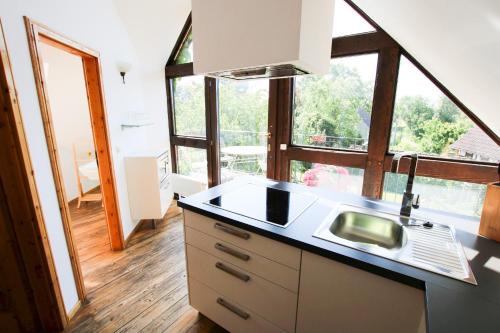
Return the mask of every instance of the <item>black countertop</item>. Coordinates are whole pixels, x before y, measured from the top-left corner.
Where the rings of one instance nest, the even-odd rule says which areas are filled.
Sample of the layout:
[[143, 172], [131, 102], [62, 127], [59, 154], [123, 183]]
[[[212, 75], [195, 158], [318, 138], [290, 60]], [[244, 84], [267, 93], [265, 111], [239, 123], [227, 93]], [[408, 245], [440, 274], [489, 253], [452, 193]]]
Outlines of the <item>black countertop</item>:
[[[279, 241], [385, 277], [412, 286], [425, 290], [426, 297], [427, 325], [427, 332], [500, 332], [500, 244], [471, 233], [456, 229], [456, 235], [468, 253], [473, 253], [472, 259], [468, 254], [470, 265], [478, 283], [477, 286], [370, 254], [348, 247], [316, 238], [312, 235], [334, 206], [340, 203], [349, 204], [391, 213], [398, 213], [399, 205], [345, 193], [329, 191], [283, 182], [256, 180], [276, 189], [313, 193], [320, 198], [292, 223], [288, 227], [284, 228], [233, 213], [204, 203], [220, 195], [237, 189], [249, 182], [249, 178], [243, 178], [210, 189], [206, 191], [179, 200], [178, 205], [183, 208]], [[477, 223], [477, 220], [427, 209], [418, 209], [417, 216], [424, 217], [438, 223], [451, 224]]]

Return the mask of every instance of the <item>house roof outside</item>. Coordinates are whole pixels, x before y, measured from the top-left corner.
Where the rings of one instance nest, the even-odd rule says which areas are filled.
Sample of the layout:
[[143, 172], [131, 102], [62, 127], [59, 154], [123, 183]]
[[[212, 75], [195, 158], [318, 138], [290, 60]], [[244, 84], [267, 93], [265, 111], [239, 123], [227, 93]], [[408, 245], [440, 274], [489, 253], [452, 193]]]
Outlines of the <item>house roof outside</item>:
[[450, 145], [450, 148], [459, 151], [464, 151], [468, 153], [479, 155], [485, 159], [489, 159], [495, 161], [500, 161], [500, 147], [487, 135], [479, 128], [476, 125], [467, 132], [456, 141]]
[[367, 111], [362, 108], [358, 108], [357, 111], [357, 112], [359, 116], [363, 122], [368, 128], [370, 127], [371, 119], [371, 114], [367, 112]]

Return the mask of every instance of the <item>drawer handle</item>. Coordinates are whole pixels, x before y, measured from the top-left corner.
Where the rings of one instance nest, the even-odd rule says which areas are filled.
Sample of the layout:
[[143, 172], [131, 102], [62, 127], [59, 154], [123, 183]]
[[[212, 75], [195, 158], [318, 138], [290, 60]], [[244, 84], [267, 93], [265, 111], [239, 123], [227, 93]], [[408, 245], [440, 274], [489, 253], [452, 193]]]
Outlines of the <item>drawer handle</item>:
[[215, 266], [219, 269], [241, 280], [245, 282], [247, 282], [250, 280], [250, 276], [246, 274], [240, 272], [232, 268], [227, 266], [220, 262], [217, 262]]
[[214, 227], [219, 230], [238, 237], [244, 239], [249, 239], [251, 234], [237, 230], [221, 224], [219, 223], [215, 223]]
[[246, 254], [240, 252], [236, 250], [226, 246], [220, 243], [216, 243], [215, 246], [215, 248], [230, 255], [240, 259], [244, 261], [248, 261], [250, 258], [250, 256]]
[[242, 319], [247, 320], [250, 316], [248, 313], [240, 309], [234, 305], [230, 303], [219, 297], [218, 299], [217, 297], [217, 303], [224, 307], [235, 314], [242, 318]]

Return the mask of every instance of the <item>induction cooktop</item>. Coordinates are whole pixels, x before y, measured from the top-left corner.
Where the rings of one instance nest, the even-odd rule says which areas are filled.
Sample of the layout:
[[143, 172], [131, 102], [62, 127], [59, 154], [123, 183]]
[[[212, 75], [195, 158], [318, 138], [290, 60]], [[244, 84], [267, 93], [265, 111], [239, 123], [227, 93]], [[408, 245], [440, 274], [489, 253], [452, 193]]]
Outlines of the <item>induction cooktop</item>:
[[311, 205], [316, 201], [317, 197], [311, 194], [305, 193], [287, 191], [261, 185], [249, 183], [235, 190], [227, 192], [204, 203], [224, 210], [260, 221], [270, 223], [282, 227], [286, 227], [305, 211]]

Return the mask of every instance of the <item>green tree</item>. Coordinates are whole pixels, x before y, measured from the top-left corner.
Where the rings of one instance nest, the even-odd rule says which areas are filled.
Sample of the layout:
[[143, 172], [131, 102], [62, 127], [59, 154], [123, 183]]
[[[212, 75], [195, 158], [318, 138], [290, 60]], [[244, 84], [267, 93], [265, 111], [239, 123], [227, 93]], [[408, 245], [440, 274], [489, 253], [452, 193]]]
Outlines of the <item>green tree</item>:
[[458, 107], [448, 98], [443, 95], [440, 99], [439, 104], [437, 111], [437, 115], [439, 119], [443, 122], [453, 123], [454, 122], [460, 117], [462, 113]]
[[189, 136], [196, 136], [205, 137], [206, 133], [205, 128], [206, 127], [205, 112], [204, 79], [200, 76], [194, 77], [185, 77], [174, 79], [173, 83], [174, 103], [175, 127], [176, 133]]
[[422, 139], [424, 132], [423, 126], [425, 122], [430, 120], [434, 117], [435, 111], [432, 107], [428, 99], [427, 99], [422, 96], [405, 96], [398, 101], [396, 108], [396, 112], [406, 123], [406, 125], [411, 131], [414, 136], [419, 139]]
[[[371, 99], [373, 88], [367, 83], [362, 80], [357, 70], [341, 64], [332, 65], [329, 76], [307, 76], [296, 79], [296, 84], [294, 106], [294, 121], [293, 125], [295, 140], [300, 144], [311, 144], [310, 139], [312, 135], [325, 135], [333, 137], [356, 139], [361, 137], [359, 130], [360, 118], [358, 108], [371, 113]], [[353, 140], [341, 140], [340, 147], [348, 147], [352, 144]]]
[[447, 146], [456, 141], [456, 140], [468, 130], [460, 123], [444, 122], [437, 117], [425, 122], [422, 127], [423, 131], [423, 136], [421, 141], [421, 145], [424, 152], [434, 154], [441, 154]]
[[408, 150], [440, 155], [447, 150], [447, 147], [454, 142], [472, 126], [471, 122], [453, 102], [443, 95], [439, 100], [436, 107], [428, 100], [421, 96], [406, 96], [402, 98], [396, 103], [395, 117], [393, 124], [393, 130], [391, 142], [392, 149], [399, 150]]
[[222, 144], [229, 145], [265, 145], [265, 133], [267, 133], [268, 117], [268, 81], [237, 81], [221, 79], [219, 82], [219, 110], [221, 138]]

